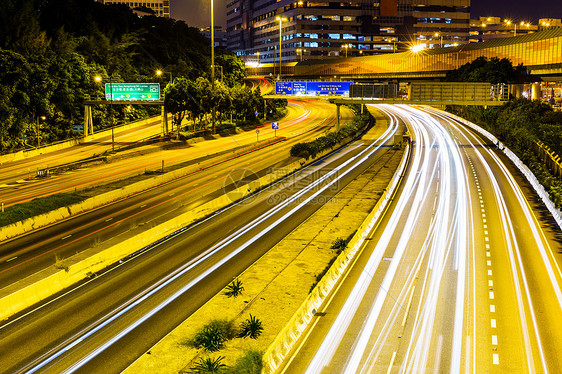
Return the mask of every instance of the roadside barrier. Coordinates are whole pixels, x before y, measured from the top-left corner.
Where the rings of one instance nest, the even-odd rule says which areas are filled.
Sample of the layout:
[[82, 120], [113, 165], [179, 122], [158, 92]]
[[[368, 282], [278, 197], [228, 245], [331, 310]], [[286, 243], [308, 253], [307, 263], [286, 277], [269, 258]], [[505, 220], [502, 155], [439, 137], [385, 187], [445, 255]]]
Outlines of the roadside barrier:
[[[540, 183], [536, 177], [532, 172], [508, 147], [505, 147], [501, 150], [521, 172], [532, 186], [543, 202], [561, 229], [562, 229], [562, 211], [556, 208], [555, 204], [550, 198], [548, 193]], [[479, 133], [495, 144], [497, 144], [498, 140], [494, 135], [477, 125], [463, 118], [445, 111], [434, 108], [430, 108], [433, 110], [453, 118]]]
[[349, 243], [347, 247], [336, 259], [328, 271], [311, 292], [285, 327], [277, 336], [263, 356], [264, 367], [261, 373], [270, 374], [274, 373], [309, 325], [314, 316], [354, 259], [356, 255], [364, 245], [365, 241], [382, 216], [389, 203], [393, 198], [395, 192], [403, 176], [410, 151], [410, 145], [408, 145], [398, 168], [381, 197], [371, 212], [363, 222]]

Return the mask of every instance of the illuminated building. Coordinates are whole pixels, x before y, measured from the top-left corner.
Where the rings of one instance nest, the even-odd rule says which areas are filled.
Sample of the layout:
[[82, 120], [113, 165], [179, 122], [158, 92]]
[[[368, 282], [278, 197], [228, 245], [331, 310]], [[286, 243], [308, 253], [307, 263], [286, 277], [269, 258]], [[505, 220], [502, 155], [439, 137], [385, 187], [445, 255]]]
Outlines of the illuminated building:
[[169, 0], [142, 0], [138, 1], [120, 0], [97, 0], [100, 2], [106, 4], [124, 4], [128, 6], [134, 10], [138, 8], [143, 8], [143, 7], [153, 10], [155, 15], [167, 18], [170, 18], [170, 13]]

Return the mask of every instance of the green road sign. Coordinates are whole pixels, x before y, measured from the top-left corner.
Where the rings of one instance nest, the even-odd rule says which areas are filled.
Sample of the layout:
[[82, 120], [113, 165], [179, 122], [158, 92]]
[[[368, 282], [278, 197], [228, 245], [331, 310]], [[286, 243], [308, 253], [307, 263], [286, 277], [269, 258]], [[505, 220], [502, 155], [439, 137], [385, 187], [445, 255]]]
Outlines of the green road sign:
[[142, 100], [140, 101], [149, 100], [160, 100], [160, 83], [105, 83], [105, 90], [106, 100], [128, 100], [135, 101]]

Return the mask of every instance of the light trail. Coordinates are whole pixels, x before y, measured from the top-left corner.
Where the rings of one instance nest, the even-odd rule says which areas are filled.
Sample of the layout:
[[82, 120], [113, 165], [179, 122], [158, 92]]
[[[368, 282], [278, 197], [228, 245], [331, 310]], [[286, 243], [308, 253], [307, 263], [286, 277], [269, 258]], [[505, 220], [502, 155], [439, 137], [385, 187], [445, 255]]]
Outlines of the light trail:
[[65, 353], [94, 335], [156, 293], [224, 249], [242, 236], [274, 216], [278, 212], [294, 203], [299, 202], [304, 195], [311, 192], [323, 183], [322, 187], [263, 229], [258, 232], [243, 244], [228, 253], [201, 274], [174, 293], [165, 300], [120, 331], [115, 332], [111, 338], [103, 344], [95, 348], [64, 371], [64, 373], [73, 373], [96, 356], [143, 323], [229, 261], [245, 249], [291, 216], [300, 209], [318, 196], [371, 157], [392, 137], [398, 126], [396, 122], [386, 129], [378, 142], [370, 144], [360, 152], [290, 197], [209, 248], [194, 259], [160, 281], [72, 336], [24, 367], [18, 372], [34, 373], [44, 369], [48, 365], [56, 360], [60, 360]]

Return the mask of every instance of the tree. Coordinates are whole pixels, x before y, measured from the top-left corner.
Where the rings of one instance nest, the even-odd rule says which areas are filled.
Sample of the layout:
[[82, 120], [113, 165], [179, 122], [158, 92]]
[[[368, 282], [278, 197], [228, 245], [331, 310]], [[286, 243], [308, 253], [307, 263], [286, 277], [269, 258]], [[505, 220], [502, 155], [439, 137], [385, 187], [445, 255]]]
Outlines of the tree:
[[198, 117], [201, 112], [199, 101], [198, 92], [193, 82], [185, 78], [177, 78], [172, 83], [167, 85], [164, 91], [164, 105], [166, 110], [173, 115], [173, 123], [179, 131], [182, 122], [187, 112], [191, 112], [194, 118]]
[[222, 67], [222, 71], [224, 76], [224, 82], [227, 86], [232, 87], [238, 84], [242, 84], [245, 77], [247, 77], [247, 72], [244, 63], [234, 53], [223, 48], [217, 48], [216, 50], [215, 65]]
[[486, 82], [494, 84], [501, 83], [521, 82], [528, 81], [529, 77], [524, 66], [520, 65], [514, 68], [510, 60], [505, 58], [501, 59], [493, 56], [490, 60], [482, 56], [469, 63], [466, 64], [455, 70], [448, 72], [446, 78], [447, 81], [462, 82]]

